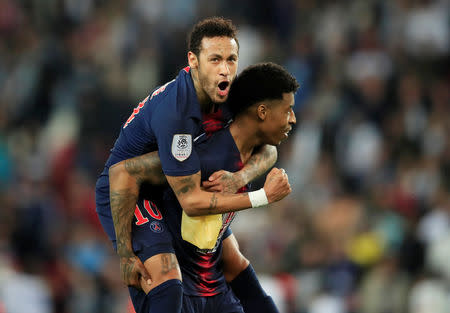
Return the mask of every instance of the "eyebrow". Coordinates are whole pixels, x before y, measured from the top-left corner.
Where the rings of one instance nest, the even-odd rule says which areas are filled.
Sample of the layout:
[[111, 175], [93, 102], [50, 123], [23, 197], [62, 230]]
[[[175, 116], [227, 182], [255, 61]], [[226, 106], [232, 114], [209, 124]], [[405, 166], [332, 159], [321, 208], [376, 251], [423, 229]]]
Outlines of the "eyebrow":
[[[215, 53], [213, 54], [208, 55], [208, 58], [212, 58], [214, 57], [221, 58], [222, 60], [223, 56], [220, 54]], [[235, 58], [239, 57], [238, 56], [237, 54], [233, 53], [226, 59]]]

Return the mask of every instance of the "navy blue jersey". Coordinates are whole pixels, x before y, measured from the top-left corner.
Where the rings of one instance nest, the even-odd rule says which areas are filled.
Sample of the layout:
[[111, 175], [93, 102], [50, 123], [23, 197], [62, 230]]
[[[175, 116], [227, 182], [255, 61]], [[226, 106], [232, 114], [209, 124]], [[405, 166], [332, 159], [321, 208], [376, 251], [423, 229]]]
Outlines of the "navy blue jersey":
[[[190, 175], [200, 170], [200, 162], [192, 143], [197, 136], [204, 132], [203, 118], [190, 72], [190, 67], [185, 67], [175, 79], [158, 88], [154, 91], [134, 109], [131, 115], [123, 125], [114, 146], [96, 185], [96, 191], [97, 213], [102, 217], [111, 217], [109, 202], [109, 177], [108, 173], [109, 167], [118, 162], [153, 151], [158, 150], [163, 171], [166, 175], [175, 176], [181, 176]], [[111, 240], [115, 239], [111, 220], [103, 223]], [[225, 110], [222, 116], [223, 120], [229, 120], [229, 114]]]
[[[183, 278], [184, 293], [187, 295], [198, 296], [210, 296], [225, 292], [227, 288], [220, 263], [222, 251], [222, 240], [231, 234], [229, 226], [235, 216], [234, 212], [223, 214], [223, 222], [216, 245], [212, 250], [201, 250], [195, 246], [188, 242], [183, 240], [181, 234], [181, 225], [182, 209], [172, 189], [168, 186], [164, 191], [162, 201], [159, 206], [166, 224], [172, 235], [175, 252], [180, 265]], [[230, 132], [228, 127], [216, 132], [210, 137], [203, 136], [199, 141], [195, 143], [195, 148], [201, 164], [202, 181], [207, 179], [211, 174], [218, 170], [223, 169], [231, 172], [235, 172], [241, 169], [243, 165], [240, 157], [240, 153]]]
[[[221, 128], [230, 117], [226, 110], [217, 112], [206, 117], [202, 115], [189, 69], [182, 69], [176, 79], [157, 89], [135, 108], [131, 115], [123, 125], [121, 131], [103, 171], [96, 183], [96, 195], [97, 213], [104, 229], [114, 244], [115, 240], [114, 226], [111, 215], [109, 193], [109, 167], [118, 162], [153, 151], [158, 150], [163, 170], [166, 175], [175, 176], [189, 175], [201, 170], [203, 180], [216, 171], [222, 169], [235, 172], [241, 168], [240, 154], [228, 129], [217, 132], [217, 136], [209, 136], [208, 132], [214, 132]], [[157, 253], [170, 252], [175, 250], [182, 269], [185, 294], [209, 296], [225, 292], [227, 289], [219, 261], [222, 249], [222, 240], [232, 233], [228, 226], [234, 217], [234, 213], [224, 215], [223, 226], [216, 247], [210, 251], [200, 251], [194, 246], [182, 239], [180, 231], [182, 209], [170, 187], [165, 187], [162, 192], [155, 192], [159, 188], [151, 187], [148, 195], [145, 190], [141, 195], [154, 202], [139, 201], [136, 215], [142, 212], [145, 216], [135, 216], [138, 220], [133, 226], [133, 249], [144, 260]], [[163, 236], [166, 226], [170, 231], [170, 236]], [[162, 214], [158, 214], [158, 207]]]

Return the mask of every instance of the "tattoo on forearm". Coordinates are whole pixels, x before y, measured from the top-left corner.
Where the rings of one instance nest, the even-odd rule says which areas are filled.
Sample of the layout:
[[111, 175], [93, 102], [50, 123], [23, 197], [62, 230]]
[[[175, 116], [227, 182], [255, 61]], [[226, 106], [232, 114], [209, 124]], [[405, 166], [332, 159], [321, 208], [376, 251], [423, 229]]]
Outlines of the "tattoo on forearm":
[[174, 254], [170, 253], [165, 253], [161, 254], [161, 264], [162, 262], [161, 272], [162, 274], [166, 274], [178, 266], [178, 263], [176, 258]]
[[140, 184], [147, 181], [156, 184], [161, 184], [166, 181], [165, 176], [162, 171], [160, 161], [156, 153], [149, 153], [144, 155], [130, 159], [124, 160], [124, 166], [128, 173], [136, 179], [138, 184]]
[[218, 201], [216, 193], [214, 192], [212, 195], [210, 202], [210, 205], [208, 209], [208, 213], [211, 214], [217, 207], [217, 201]]
[[121, 268], [122, 280], [126, 282], [128, 282], [134, 278], [132, 277], [136, 275], [134, 274], [135, 262], [135, 257], [121, 257], [120, 261], [121, 263]]
[[113, 219], [116, 235], [117, 245], [117, 249], [120, 255], [123, 257], [127, 255], [132, 255], [131, 238], [131, 225], [134, 213], [134, 209], [136, 204], [137, 198], [137, 194], [134, 194], [130, 189], [126, 189], [122, 190], [110, 190], [110, 199], [111, 211]]
[[275, 163], [276, 159], [276, 152], [274, 153], [273, 151], [277, 151], [266, 146], [262, 146], [257, 152], [258, 153], [253, 154], [247, 162], [245, 166], [245, 171], [248, 178], [248, 182], [260, 176], [269, 170], [270, 167]]
[[[192, 176], [188, 176], [177, 181], [173, 187], [173, 189], [177, 197], [186, 195], [186, 194], [195, 189], [196, 185], [196, 183]], [[196, 174], [193, 176], [198, 176], [201, 174]]]

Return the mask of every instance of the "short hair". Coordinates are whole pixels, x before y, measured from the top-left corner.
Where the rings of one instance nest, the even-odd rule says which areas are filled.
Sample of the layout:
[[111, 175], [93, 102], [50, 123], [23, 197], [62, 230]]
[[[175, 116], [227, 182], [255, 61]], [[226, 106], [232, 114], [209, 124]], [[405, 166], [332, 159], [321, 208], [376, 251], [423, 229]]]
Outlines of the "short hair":
[[270, 62], [268, 63], [261, 63], [249, 66], [240, 73], [231, 85], [227, 103], [231, 112], [234, 117], [243, 112], [253, 105], [265, 100], [272, 100], [283, 99], [283, 93], [296, 92], [299, 87], [297, 80], [281, 66]]
[[188, 50], [193, 52], [194, 54], [199, 55], [201, 47], [201, 42], [204, 37], [212, 38], [213, 37], [226, 37], [233, 38], [236, 42], [239, 49], [239, 43], [236, 35], [237, 31], [231, 20], [220, 17], [210, 17], [199, 22], [195, 24], [188, 38]]

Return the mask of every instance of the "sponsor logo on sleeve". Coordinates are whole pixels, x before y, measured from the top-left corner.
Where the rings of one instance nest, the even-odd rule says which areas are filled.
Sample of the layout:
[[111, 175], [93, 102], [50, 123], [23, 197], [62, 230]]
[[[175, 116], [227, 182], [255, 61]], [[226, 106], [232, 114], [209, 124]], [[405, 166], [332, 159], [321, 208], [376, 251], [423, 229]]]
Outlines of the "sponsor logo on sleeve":
[[176, 160], [180, 161], [181, 162], [187, 159], [190, 155], [192, 151], [192, 138], [190, 134], [176, 134], [173, 136], [172, 147], [172, 154]]

